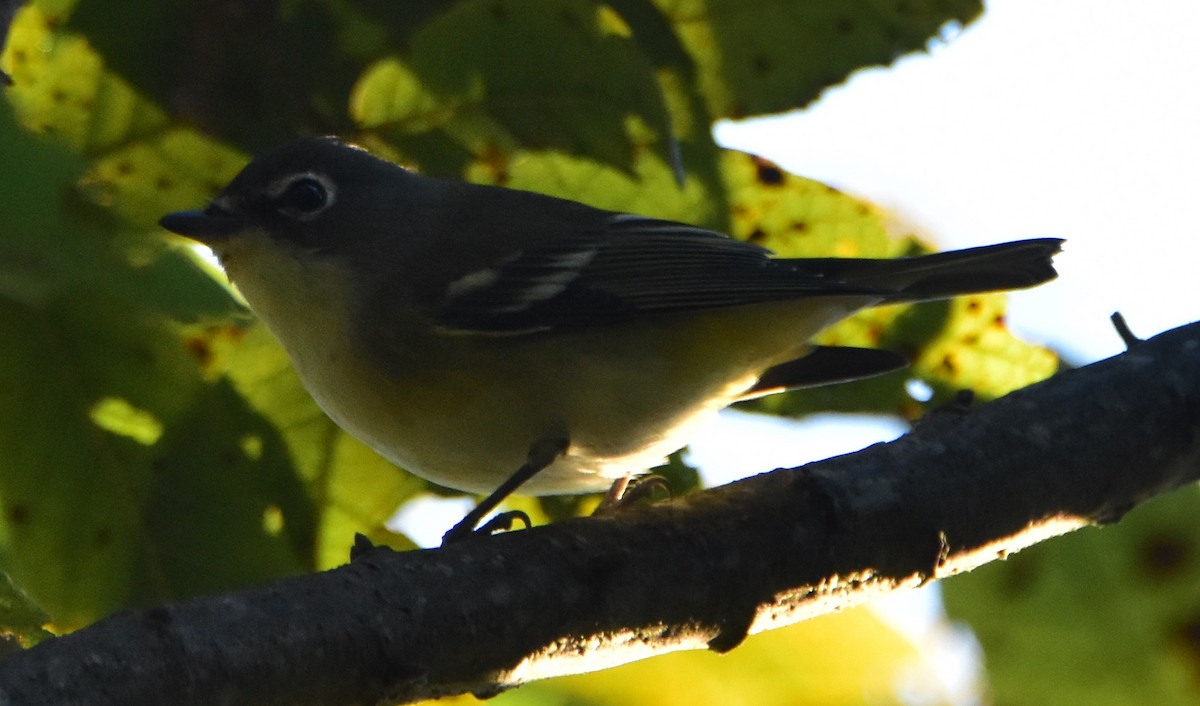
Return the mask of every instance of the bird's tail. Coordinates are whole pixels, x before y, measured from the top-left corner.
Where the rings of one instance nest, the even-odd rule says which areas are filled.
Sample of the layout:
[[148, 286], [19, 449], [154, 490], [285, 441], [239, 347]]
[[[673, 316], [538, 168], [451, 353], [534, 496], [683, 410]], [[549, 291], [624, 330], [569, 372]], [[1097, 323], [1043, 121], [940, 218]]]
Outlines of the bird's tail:
[[1032, 287], [1057, 277], [1051, 258], [1061, 250], [1062, 239], [1043, 238], [888, 260], [845, 258], [835, 258], [805, 261], [806, 269], [820, 272], [828, 279], [885, 293], [885, 300], [893, 302], [906, 302], [941, 299], [960, 295]]

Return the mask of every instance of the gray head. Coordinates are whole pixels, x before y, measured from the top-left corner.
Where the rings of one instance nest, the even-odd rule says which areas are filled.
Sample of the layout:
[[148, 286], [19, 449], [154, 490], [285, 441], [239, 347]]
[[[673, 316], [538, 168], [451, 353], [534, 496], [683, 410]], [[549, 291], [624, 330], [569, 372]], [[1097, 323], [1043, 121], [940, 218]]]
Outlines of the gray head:
[[[249, 231], [264, 233], [274, 240], [288, 242], [302, 250], [313, 252], [355, 250], [355, 240], [378, 231], [369, 227], [375, 219], [392, 221], [404, 211], [402, 199], [412, 189], [420, 189], [421, 178], [395, 165], [330, 136], [299, 139], [256, 158], [239, 173], [204, 210], [169, 213], [159, 221], [163, 228], [216, 247]], [[387, 205], [386, 213], [379, 213], [381, 205]]]

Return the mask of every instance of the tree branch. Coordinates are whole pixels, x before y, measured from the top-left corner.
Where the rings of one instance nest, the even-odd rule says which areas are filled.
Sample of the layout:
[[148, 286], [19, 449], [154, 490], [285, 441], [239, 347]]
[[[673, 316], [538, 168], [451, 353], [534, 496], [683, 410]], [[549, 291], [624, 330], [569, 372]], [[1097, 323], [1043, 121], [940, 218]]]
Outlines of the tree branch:
[[0, 661], [0, 704], [342, 704], [413, 700], [468, 691], [486, 694], [547, 676], [594, 670], [681, 648], [732, 649], [749, 633], [788, 624], [889, 591], [963, 571], [1055, 534], [1089, 523], [1113, 522], [1138, 503], [1200, 477], [1200, 323], [1143, 342], [1120, 356], [1059, 376], [970, 411], [937, 411], [906, 437], [796, 470], [779, 471], [617, 516], [576, 520], [429, 551], [371, 550], [348, 566], [218, 597], [112, 616], [76, 633], [49, 641]]

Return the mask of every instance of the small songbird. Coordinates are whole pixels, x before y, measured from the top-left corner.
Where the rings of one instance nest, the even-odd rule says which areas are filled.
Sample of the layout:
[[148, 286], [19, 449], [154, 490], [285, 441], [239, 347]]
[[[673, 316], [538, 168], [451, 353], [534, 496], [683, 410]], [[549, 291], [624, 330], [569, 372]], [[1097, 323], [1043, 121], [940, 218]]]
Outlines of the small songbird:
[[1033, 286], [1056, 277], [1051, 261], [1062, 240], [1035, 239], [901, 259], [773, 259], [769, 250], [703, 228], [593, 207], [545, 195], [421, 176], [333, 138], [306, 138], [254, 159], [204, 210], [167, 214], [160, 225], [210, 246], [253, 310], [277, 337], [313, 398], [337, 424], [407, 471], [448, 487], [491, 495], [446, 536], [448, 541], [468, 536], [483, 516], [514, 490], [539, 495], [600, 491], [633, 474], [644, 472], [687, 443], [695, 425], [733, 402], [780, 390], [868, 376], [900, 367], [904, 359], [887, 351], [814, 347], [808, 339], [863, 307]]

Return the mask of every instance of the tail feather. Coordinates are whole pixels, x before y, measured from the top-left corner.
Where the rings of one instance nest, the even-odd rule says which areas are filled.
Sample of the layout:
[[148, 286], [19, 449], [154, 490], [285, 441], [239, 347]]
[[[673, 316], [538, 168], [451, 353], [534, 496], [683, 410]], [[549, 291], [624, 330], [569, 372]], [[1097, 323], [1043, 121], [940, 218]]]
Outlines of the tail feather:
[[1062, 239], [1043, 238], [889, 260], [834, 258], [806, 261], [806, 268], [821, 272], [829, 279], [890, 293], [885, 296], [886, 301], [903, 302], [942, 299], [959, 295], [1033, 287], [1058, 276], [1050, 259], [1061, 250]]

